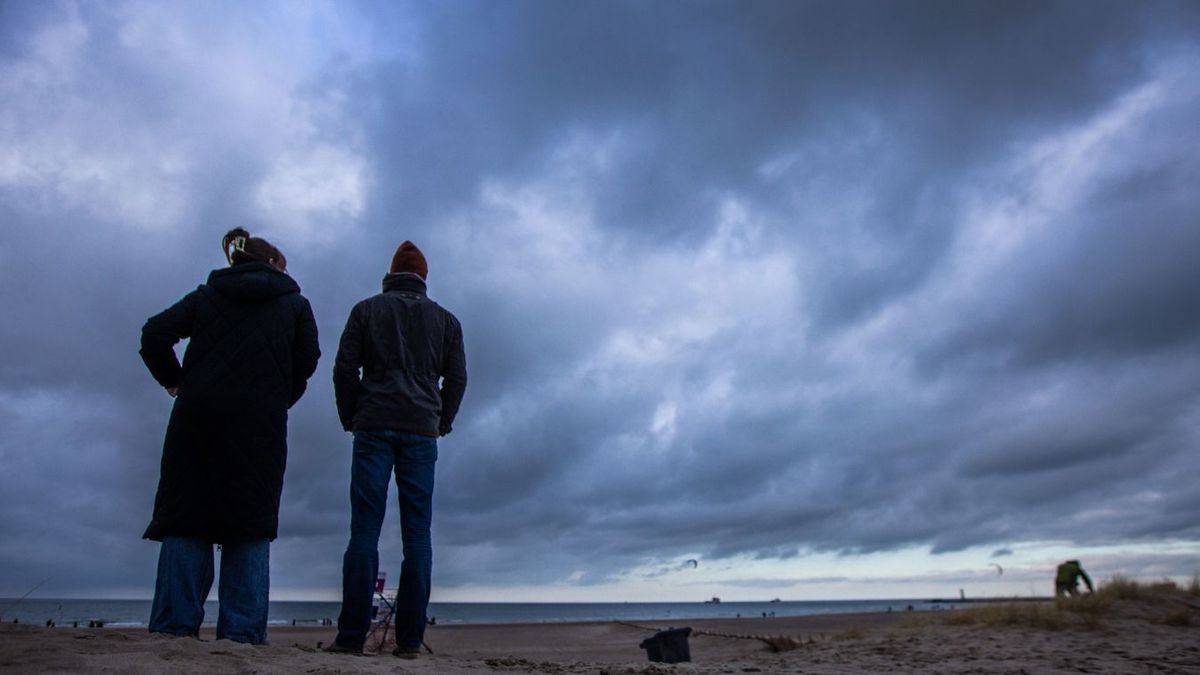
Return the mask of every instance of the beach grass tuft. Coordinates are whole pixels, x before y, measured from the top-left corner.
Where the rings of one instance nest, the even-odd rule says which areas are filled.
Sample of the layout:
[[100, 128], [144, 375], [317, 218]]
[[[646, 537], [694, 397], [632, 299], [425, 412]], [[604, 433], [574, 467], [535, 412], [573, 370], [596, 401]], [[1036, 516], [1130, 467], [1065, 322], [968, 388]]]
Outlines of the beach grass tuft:
[[1066, 627], [1067, 623], [1062, 614], [1055, 606], [1038, 603], [997, 603], [955, 611], [944, 616], [944, 621], [951, 625], [963, 625], [987, 627], [1002, 626], [1027, 626], [1050, 630], [1060, 630]]
[[801, 647], [805, 644], [802, 639], [789, 636], [767, 636], [760, 639], [767, 645], [770, 650], [775, 653], [794, 650]]
[[[1146, 592], [1146, 587], [1136, 581], [1120, 575], [1115, 576], [1100, 586], [1095, 595], [1104, 597], [1111, 600], [1133, 600], [1144, 599]], [[1068, 601], [1078, 599], [1069, 597]]]
[[1194, 626], [1197, 604], [1188, 597], [1194, 594], [1192, 588], [1200, 584], [1195, 580], [1185, 589], [1170, 580], [1142, 583], [1125, 577], [1117, 576], [1103, 584], [1093, 593], [1056, 599], [1053, 603], [1013, 603], [1003, 602], [955, 611], [943, 617], [945, 624], [988, 627], [1001, 626], [1018, 626], [1054, 630], [1061, 630], [1072, 627], [1093, 630], [1105, 630], [1105, 620], [1127, 612], [1117, 607], [1139, 606], [1143, 608], [1137, 614], [1154, 623], [1176, 626]]
[[1192, 616], [1196, 613], [1188, 607], [1181, 607], [1170, 612], [1163, 617], [1160, 622], [1165, 625], [1183, 627], [1193, 626], [1194, 621]]
[[833, 640], [845, 641], [846, 640], [858, 640], [863, 638], [865, 634], [862, 630], [857, 627], [851, 627], [835, 633], [831, 636]]
[[1082, 617], [1097, 617], [1102, 616], [1110, 612], [1114, 603], [1120, 600], [1134, 600], [1138, 599], [1137, 593], [1122, 585], [1109, 593], [1104, 585], [1094, 593], [1056, 599], [1054, 605], [1056, 609], [1072, 613]]

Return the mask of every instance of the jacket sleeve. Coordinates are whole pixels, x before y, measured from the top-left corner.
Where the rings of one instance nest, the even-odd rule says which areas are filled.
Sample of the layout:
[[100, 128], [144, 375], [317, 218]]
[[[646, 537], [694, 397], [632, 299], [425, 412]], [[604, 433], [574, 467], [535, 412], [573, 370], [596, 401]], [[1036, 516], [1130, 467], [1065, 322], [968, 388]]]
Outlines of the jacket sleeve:
[[289, 407], [295, 404], [305, 392], [308, 380], [315, 371], [320, 355], [317, 327], [309, 302], [301, 296], [297, 313], [294, 339], [292, 349], [292, 387], [289, 400]]
[[200, 292], [198, 288], [164, 311], [148, 319], [142, 329], [140, 354], [151, 374], [158, 383], [165, 388], [179, 387], [181, 376], [181, 365], [175, 352], [174, 347], [180, 340], [191, 336]]
[[453, 422], [457, 414], [466, 389], [467, 381], [467, 373], [464, 343], [461, 324], [451, 315], [449, 328], [446, 335], [441, 392], [442, 406], [438, 434], [444, 436], [451, 432]]
[[334, 392], [338, 415], [344, 430], [350, 431], [352, 427], [360, 384], [360, 371], [362, 364], [364, 329], [362, 322], [362, 304], [352, 310], [340, 339], [333, 369]]

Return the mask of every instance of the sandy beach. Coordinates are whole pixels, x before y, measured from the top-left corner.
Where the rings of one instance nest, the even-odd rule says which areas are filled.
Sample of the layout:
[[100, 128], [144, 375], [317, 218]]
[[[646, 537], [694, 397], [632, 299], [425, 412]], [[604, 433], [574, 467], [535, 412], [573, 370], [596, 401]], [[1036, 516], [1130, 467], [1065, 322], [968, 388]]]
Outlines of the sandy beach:
[[[638, 643], [669, 625], [661, 621], [638, 624], [616, 622], [432, 626], [426, 640], [434, 652], [413, 660], [399, 660], [386, 651], [377, 656], [330, 655], [318, 650], [335, 636], [332, 627], [272, 628], [268, 646], [251, 646], [214, 640], [210, 630], [200, 640], [155, 637], [140, 629], [70, 629], [7, 624], [0, 627], [0, 671], [28, 673], [91, 672], [122, 673], [475, 673], [500, 672], [624, 674], [647, 673], [856, 673], [879, 672], [983, 673], [1200, 673], [1200, 606], [1193, 595], [1159, 593], [1131, 599], [1105, 598], [1072, 606], [1039, 603], [1035, 606], [995, 605], [941, 612], [856, 614], [783, 618], [686, 621], [695, 632], [689, 640], [692, 662], [673, 665], [651, 663]], [[788, 636], [768, 645], [768, 636]]]

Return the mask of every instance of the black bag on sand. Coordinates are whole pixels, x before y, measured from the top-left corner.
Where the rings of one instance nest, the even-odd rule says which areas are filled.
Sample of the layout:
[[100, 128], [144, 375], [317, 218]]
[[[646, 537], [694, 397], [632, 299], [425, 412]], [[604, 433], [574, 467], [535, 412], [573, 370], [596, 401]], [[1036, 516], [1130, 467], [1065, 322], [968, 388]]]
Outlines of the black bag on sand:
[[654, 636], [645, 640], [640, 643], [640, 648], [645, 649], [650, 661], [667, 663], [690, 662], [690, 650], [688, 642], [688, 638], [692, 631], [690, 627], [678, 628], [680, 629], [670, 628], [666, 630], [657, 632]]

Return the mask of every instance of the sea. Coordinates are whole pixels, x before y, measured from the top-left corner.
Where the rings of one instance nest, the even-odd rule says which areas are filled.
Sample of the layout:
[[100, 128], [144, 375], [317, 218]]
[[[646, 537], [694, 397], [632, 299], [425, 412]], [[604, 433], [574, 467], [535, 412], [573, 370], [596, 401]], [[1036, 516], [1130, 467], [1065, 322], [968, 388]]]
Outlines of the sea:
[[[902, 599], [879, 600], [724, 602], [518, 603], [431, 602], [427, 613], [439, 624], [495, 624], [600, 621], [663, 621], [714, 618], [751, 618], [767, 616], [786, 617], [842, 613], [933, 610], [946, 608], [945, 601]], [[58, 625], [86, 627], [99, 623], [106, 627], [140, 627], [146, 625], [152, 607], [149, 600], [28, 599], [0, 599], [0, 621], [45, 625], [48, 620]], [[336, 622], [340, 607], [340, 602], [310, 601], [270, 601], [269, 606], [269, 625], [331, 625]], [[218, 608], [215, 600], [205, 604], [205, 624], [215, 624]]]

